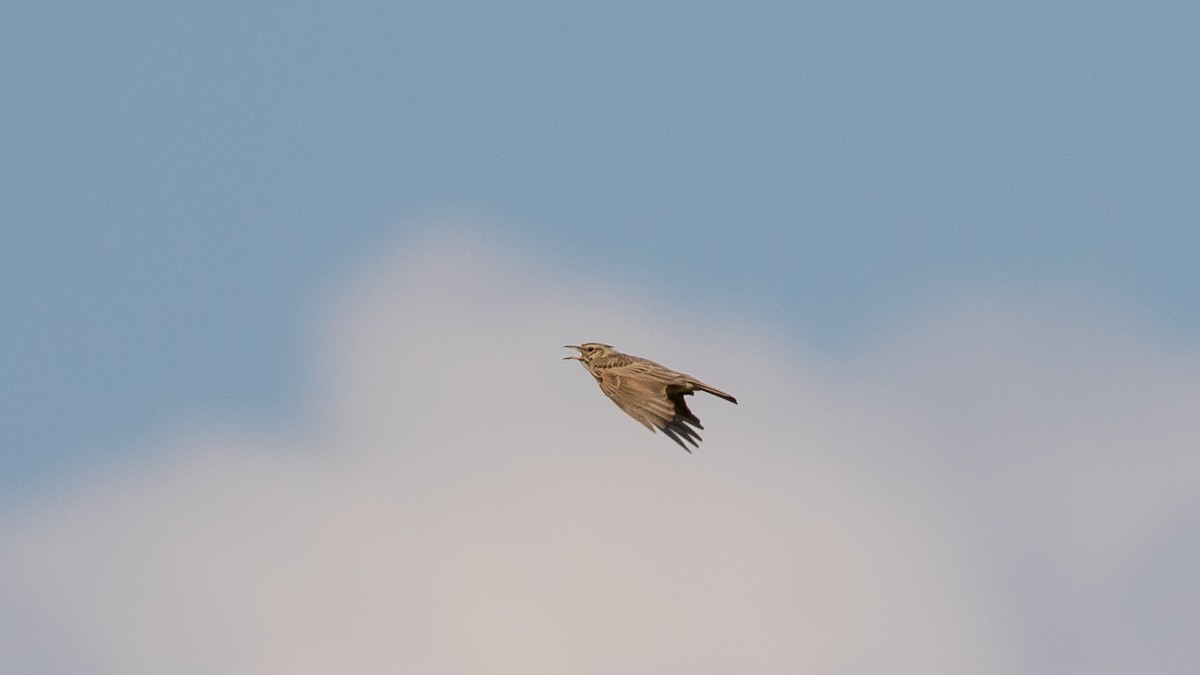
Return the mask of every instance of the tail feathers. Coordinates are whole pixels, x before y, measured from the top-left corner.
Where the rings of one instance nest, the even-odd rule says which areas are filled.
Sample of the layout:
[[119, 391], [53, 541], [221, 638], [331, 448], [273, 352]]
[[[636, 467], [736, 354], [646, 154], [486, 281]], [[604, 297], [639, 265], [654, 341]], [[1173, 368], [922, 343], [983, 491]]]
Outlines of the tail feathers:
[[724, 399], [732, 403], [737, 404], [737, 401], [735, 397], [727, 393], [715, 388], [701, 382], [695, 382], [695, 388], [702, 391], [706, 392]]

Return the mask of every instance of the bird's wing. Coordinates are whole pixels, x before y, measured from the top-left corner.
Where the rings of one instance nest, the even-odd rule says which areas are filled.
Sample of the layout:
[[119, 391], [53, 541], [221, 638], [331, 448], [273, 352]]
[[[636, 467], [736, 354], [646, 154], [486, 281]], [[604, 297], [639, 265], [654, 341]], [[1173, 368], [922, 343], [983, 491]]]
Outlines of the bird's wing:
[[699, 435], [688, 424], [701, 429], [700, 420], [692, 414], [683, 398], [684, 392], [673, 390], [679, 375], [654, 363], [635, 361], [628, 364], [603, 370], [599, 380], [601, 390], [625, 412], [648, 428], [660, 430], [686, 450], [690, 451], [684, 440], [698, 448]]
[[624, 366], [611, 368], [602, 371], [599, 383], [603, 392], [628, 414], [649, 428], [660, 428], [674, 417], [675, 412], [673, 404], [667, 397], [665, 382], [640, 364], [635, 363]]

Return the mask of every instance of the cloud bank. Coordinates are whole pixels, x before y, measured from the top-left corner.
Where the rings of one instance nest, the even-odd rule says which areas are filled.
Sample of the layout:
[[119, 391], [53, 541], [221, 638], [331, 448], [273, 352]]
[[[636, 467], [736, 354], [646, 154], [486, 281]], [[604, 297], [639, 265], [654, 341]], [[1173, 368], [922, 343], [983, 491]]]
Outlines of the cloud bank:
[[[1047, 299], [984, 294], [937, 306], [849, 360], [822, 359], [760, 320], [656, 298], [559, 268], [494, 240], [467, 234], [404, 241], [325, 296], [307, 421], [298, 429], [181, 434], [147, 461], [129, 462], [47, 496], [0, 520], [0, 664], [5, 672], [184, 673], [548, 673], [1165, 672], [1200, 663], [1194, 560], [1200, 558], [1200, 366], [1195, 354], [1174, 353], [1121, 314]], [[691, 456], [622, 415], [558, 345], [602, 340], [690, 372], [738, 396], [739, 407], [699, 396], [692, 407], [708, 427], [700, 451]]]

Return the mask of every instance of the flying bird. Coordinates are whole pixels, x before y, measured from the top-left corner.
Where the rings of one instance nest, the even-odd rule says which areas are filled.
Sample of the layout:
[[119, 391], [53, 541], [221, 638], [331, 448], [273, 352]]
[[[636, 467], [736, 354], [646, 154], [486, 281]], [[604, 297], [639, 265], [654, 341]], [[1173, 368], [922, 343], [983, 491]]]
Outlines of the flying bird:
[[691, 454], [688, 444], [697, 449], [701, 438], [695, 429], [703, 429], [699, 419], [690, 411], [684, 398], [700, 390], [737, 404], [737, 400], [731, 395], [708, 385], [689, 375], [671, 370], [653, 361], [619, 352], [609, 345], [589, 342], [578, 345], [563, 345], [580, 353], [563, 358], [578, 360], [596, 380], [604, 394], [626, 413], [653, 431], [657, 428]]

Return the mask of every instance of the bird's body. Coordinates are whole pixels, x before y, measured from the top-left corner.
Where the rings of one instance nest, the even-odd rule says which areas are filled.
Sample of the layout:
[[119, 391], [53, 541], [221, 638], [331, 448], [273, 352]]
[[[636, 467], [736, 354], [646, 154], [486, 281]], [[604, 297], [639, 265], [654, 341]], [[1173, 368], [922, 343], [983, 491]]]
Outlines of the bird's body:
[[605, 344], [597, 343], [564, 346], [580, 351], [578, 355], [564, 358], [579, 360], [596, 380], [604, 394], [630, 416], [652, 430], [659, 429], [690, 453], [687, 442], [696, 448], [701, 439], [695, 429], [703, 429], [699, 419], [690, 411], [683, 396], [692, 395], [696, 390], [707, 392], [736, 404], [736, 399], [731, 395], [708, 385], [689, 375], [671, 370], [653, 361], [622, 353]]

